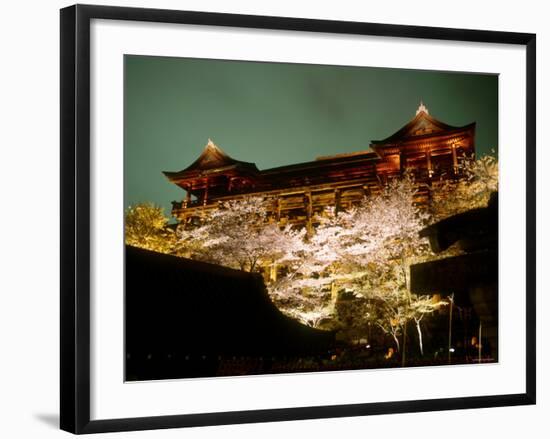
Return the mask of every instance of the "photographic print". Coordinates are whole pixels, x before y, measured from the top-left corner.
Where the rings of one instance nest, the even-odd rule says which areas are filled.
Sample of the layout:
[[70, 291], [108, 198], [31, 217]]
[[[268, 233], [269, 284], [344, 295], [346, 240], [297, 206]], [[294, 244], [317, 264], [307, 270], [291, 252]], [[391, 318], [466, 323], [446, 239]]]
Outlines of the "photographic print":
[[125, 379], [129, 381], [432, 366], [473, 365], [498, 362], [498, 75], [348, 66], [298, 64], [124, 55]]

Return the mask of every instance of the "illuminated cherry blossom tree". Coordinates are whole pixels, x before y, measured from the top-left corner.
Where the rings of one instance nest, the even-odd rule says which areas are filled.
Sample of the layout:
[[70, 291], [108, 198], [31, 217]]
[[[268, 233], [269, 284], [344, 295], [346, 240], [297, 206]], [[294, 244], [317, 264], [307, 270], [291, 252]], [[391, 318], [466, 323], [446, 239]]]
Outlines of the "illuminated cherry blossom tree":
[[283, 263], [292, 258], [296, 248], [300, 246], [305, 230], [293, 230], [290, 226], [282, 227], [271, 221], [266, 206], [268, 201], [260, 197], [248, 197], [241, 199], [220, 203], [219, 208], [204, 215], [199, 226], [183, 227], [178, 230], [179, 239], [183, 247], [189, 246], [196, 249], [194, 257], [249, 272], [259, 271], [262, 267], [275, 262]]
[[[412, 309], [426, 313], [434, 310], [428, 307], [419, 307], [414, 301], [418, 298], [408, 293], [408, 268], [411, 262], [422, 257], [428, 250], [427, 242], [419, 237], [418, 233], [428, 220], [428, 215], [415, 206], [414, 200], [417, 190], [412, 178], [407, 177], [400, 180], [394, 180], [381, 190], [380, 194], [365, 198], [362, 203], [345, 212], [337, 212], [330, 208], [318, 219], [319, 223], [313, 235], [308, 237], [292, 260], [290, 275], [280, 281], [272, 290], [277, 297], [286, 298], [307, 318], [307, 312], [314, 312], [317, 319], [336, 318], [334, 305], [338, 298], [338, 291], [342, 289], [352, 292], [360, 302], [368, 301], [379, 307], [375, 312], [365, 312], [361, 317], [368, 323], [372, 323], [394, 338], [399, 349], [398, 337], [409, 319], [413, 319]], [[289, 298], [309, 297], [307, 302]], [[419, 329], [421, 317], [417, 317]]]
[[[299, 269], [301, 283], [326, 291], [326, 285], [330, 282], [332, 289], [348, 291], [357, 301], [348, 300], [349, 305], [360, 314], [351, 319], [355, 325], [366, 327], [373, 325], [394, 339], [398, 352], [402, 347], [398, 337], [405, 339], [407, 323], [414, 320], [418, 335], [420, 352], [423, 353], [421, 322], [425, 315], [432, 313], [441, 304], [432, 302], [431, 297], [412, 295], [409, 290], [409, 266], [426, 258], [429, 253], [428, 241], [419, 237], [419, 231], [429, 222], [429, 215], [415, 204], [417, 186], [411, 177], [393, 180], [377, 194], [364, 199], [362, 203], [344, 212], [335, 213], [332, 209], [327, 210], [315, 232], [306, 245], [306, 261]], [[339, 300], [332, 295], [332, 301]], [[301, 285], [299, 280], [293, 285]]]
[[499, 174], [498, 159], [490, 155], [486, 155], [476, 160], [472, 157], [464, 157], [460, 165], [465, 177], [457, 181], [447, 181], [435, 184], [432, 190], [432, 200], [431, 207], [433, 215], [432, 220], [434, 222], [447, 217], [473, 209], [481, 207], [486, 207], [490, 197], [493, 192], [498, 192]]

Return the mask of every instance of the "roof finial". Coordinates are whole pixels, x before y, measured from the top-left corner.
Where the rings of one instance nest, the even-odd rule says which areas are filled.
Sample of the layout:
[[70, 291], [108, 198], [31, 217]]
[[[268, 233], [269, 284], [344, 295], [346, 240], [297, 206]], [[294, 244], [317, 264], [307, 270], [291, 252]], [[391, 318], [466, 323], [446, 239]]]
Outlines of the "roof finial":
[[429, 112], [426, 106], [424, 105], [422, 99], [418, 108], [416, 111], [416, 115], [417, 115], [422, 112], [429, 114]]
[[206, 146], [208, 147], [206, 148], [217, 148], [217, 145], [213, 142], [211, 138], [208, 138], [208, 141]]

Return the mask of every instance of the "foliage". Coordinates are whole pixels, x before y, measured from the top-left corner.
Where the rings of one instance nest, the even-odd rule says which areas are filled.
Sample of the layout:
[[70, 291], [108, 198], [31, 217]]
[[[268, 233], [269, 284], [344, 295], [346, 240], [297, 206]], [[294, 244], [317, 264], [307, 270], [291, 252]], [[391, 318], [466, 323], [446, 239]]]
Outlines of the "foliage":
[[433, 215], [432, 222], [472, 209], [487, 206], [491, 193], [498, 191], [498, 182], [499, 178], [498, 161], [496, 157], [490, 155], [486, 155], [476, 160], [472, 157], [464, 157], [460, 164], [465, 178], [455, 181], [447, 181], [434, 185], [433, 191], [432, 210]]
[[146, 249], [163, 253], [171, 253], [176, 242], [174, 233], [171, 229], [167, 227], [169, 220], [164, 214], [163, 208], [150, 203], [140, 203], [127, 208], [125, 212], [125, 240], [126, 244]]

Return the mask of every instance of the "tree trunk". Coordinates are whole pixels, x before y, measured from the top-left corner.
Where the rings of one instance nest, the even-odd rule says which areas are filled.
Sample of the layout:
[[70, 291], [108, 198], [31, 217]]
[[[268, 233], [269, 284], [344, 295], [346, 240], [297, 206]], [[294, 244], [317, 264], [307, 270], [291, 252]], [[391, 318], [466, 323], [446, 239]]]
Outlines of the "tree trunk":
[[419, 341], [419, 345], [421, 356], [423, 356], [423, 344], [422, 333], [420, 325], [420, 320], [415, 320], [417, 332], [418, 332]]
[[[404, 277], [405, 285], [405, 290], [407, 293], [407, 299], [408, 303], [407, 314], [408, 314], [411, 304], [411, 295], [408, 284], [408, 279], [406, 265], [405, 260], [405, 256], [402, 252], [401, 257], [401, 269]], [[404, 367], [406, 363], [406, 354], [407, 332], [407, 327], [408, 319], [406, 314], [405, 321], [403, 327], [403, 337], [402, 360], [402, 367]]]
[[482, 338], [482, 323], [480, 319], [478, 334], [478, 363], [481, 363], [482, 351], [481, 336]]
[[398, 353], [400, 350], [400, 346], [398, 338], [396, 334], [394, 333], [392, 333], [392, 337], [393, 337], [396, 344], [397, 350]]
[[450, 305], [449, 314], [449, 321], [448, 342], [448, 364], [451, 364], [451, 358], [452, 336], [452, 322], [453, 314], [454, 296], [454, 292], [449, 298], [449, 307]]
[[406, 351], [407, 331], [407, 324], [405, 321], [405, 324], [403, 326], [403, 334], [402, 353], [402, 367], [404, 367], [406, 363]]

